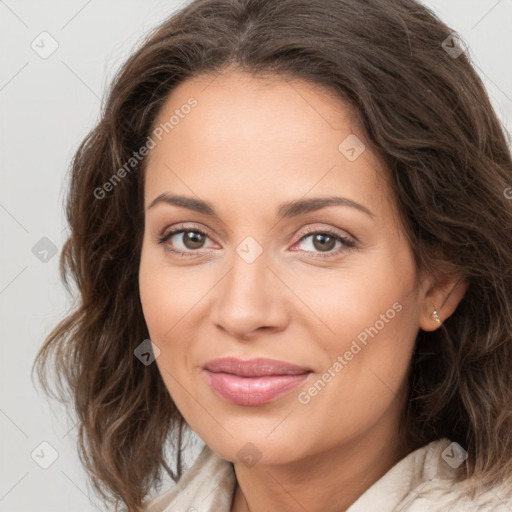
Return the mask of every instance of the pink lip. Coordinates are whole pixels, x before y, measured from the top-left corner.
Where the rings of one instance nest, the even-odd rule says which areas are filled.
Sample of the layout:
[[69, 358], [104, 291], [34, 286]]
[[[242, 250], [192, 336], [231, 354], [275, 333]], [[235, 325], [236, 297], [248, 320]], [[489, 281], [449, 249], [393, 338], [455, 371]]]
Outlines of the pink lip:
[[259, 405], [267, 403], [285, 394], [305, 381], [312, 372], [309, 368], [298, 366], [287, 362], [261, 358], [244, 361], [234, 358], [224, 358], [210, 361], [204, 365], [203, 370], [213, 391], [226, 400], [239, 405]]

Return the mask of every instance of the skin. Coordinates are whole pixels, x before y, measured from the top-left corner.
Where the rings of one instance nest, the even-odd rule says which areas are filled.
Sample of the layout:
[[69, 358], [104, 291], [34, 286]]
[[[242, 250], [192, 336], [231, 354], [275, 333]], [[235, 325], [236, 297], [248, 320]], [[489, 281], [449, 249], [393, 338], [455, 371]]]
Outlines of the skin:
[[[417, 332], [440, 327], [431, 314], [436, 307], [442, 321], [452, 314], [466, 289], [453, 278], [424, 276], [417, 270], [382, 167], [361, 130], [353, 123], [348, 105], [322, 88], [299, 80], [286, 81], [281, 77], [254, 77], [231, 68], [218, 76], [204, 75], [184, 82], [172, 91], [154, 126], [164, 122], [192, 96], [199, 102], [149, 153], [145, 178], [145, 224], [139, 276], [140, 297], [150, 336], [161, 352], [156, 361], [166, 387], [188, 424], [218, 455], [234, 463], [237, 482], [231, 512], [342, 511], [411, 450], [396, 435], [407, 392], [407, 374]], [[244, 359], [263, 357], [287, 361], [313, 370], [306, 383], [267, 405], [243, 406], [226, 402], [212, 391], [201, 369], [205, 361], [228, 356]], [[299, 403], [298, 394], [309, 389], [365, 329], [373, 325], [397, 302], [402, 308], [307, 404]], [[349, 206], [334, 206], [280, 220], [275, 216], [279, 204], [299, 198], [343, 196], [368, 208], [373, 216]], [[209, 201], [220, 218], [162, 202], [148, 209], [154, 198], [165, 192]], [[166, 251], [158, 238], [180, 223], [207, 232], [203, 243], [193, 245], [180, 233], [167, 240], [167, 245], [193, 255], [181, 256]], [[323, 250], [304, 229], [331, 229], [357, 243], [350, 250], [339, 241]], [[337, 147], [350, 134], [356, 135], [367, 147], [358, 158], [351, 162]], [[250, 264], [235, 251], [246, 237], [254, 237], [263, 252]], [[237, 453], [249, 442], [257, 448], [260, 459], [252, 467], [242, 463]]]

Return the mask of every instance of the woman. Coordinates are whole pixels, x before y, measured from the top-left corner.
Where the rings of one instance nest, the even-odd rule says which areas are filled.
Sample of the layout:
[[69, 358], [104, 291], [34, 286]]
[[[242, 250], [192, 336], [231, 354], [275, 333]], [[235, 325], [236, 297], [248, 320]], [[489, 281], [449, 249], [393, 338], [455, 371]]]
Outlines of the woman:
[[[195, 0], [157, 28], [125, 64], [115, 79], [99, 122], [80, 147], [73, 162], [67, 212], [71, 233], [60, 258], [63, 279], [70, 273], [80, 292], [79, 306], [49, 336], [36, 360], [39, 377], [49, 393], [44, 369], [56, 369], [61, 400], [69, 392], [78, 415], [80, 455], [95, 487], [107, 498], [132, 511], [421, 511], [512, 510], [512, 342], [512, 204], [507, 193], [512, 183], [512, 162], [502, 127], [458, 37], [428, 9], [412, 0], [279, 0]], [[193, 466], [181, 477], [182, 434], [191, 428], [206, 444]], [[152, 490], [160, 488], [162, 469], [180, 483], [149, 502]]]

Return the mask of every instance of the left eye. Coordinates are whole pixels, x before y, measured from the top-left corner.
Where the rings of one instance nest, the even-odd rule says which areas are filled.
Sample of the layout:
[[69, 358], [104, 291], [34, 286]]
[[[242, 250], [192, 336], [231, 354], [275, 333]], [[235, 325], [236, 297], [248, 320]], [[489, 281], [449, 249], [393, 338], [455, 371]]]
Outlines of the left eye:
[[[300, 239], [299, 243], [307, 241], [306, 246], [305, 251], [310, 252], [310, 251], [323, 253], [340, 252], [333, 249], [339, 249], [344, 246], [350, 248], [354, 247], [356, 245], [349, 239], [329, 231], [316, 231], [307, 234]], [[339, 243], [338, 247], [336, 247], [336, 243]]]

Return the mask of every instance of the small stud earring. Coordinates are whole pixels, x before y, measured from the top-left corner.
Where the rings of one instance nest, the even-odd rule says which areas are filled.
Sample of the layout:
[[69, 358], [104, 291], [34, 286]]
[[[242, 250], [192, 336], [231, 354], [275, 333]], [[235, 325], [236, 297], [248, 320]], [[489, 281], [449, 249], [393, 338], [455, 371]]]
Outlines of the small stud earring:
[[438, 309], [434, 309], [433, 313], [432, 314], [433, 318], [441, 325], [442, 323], [440, 319], [439, 314], [437, 310]]

